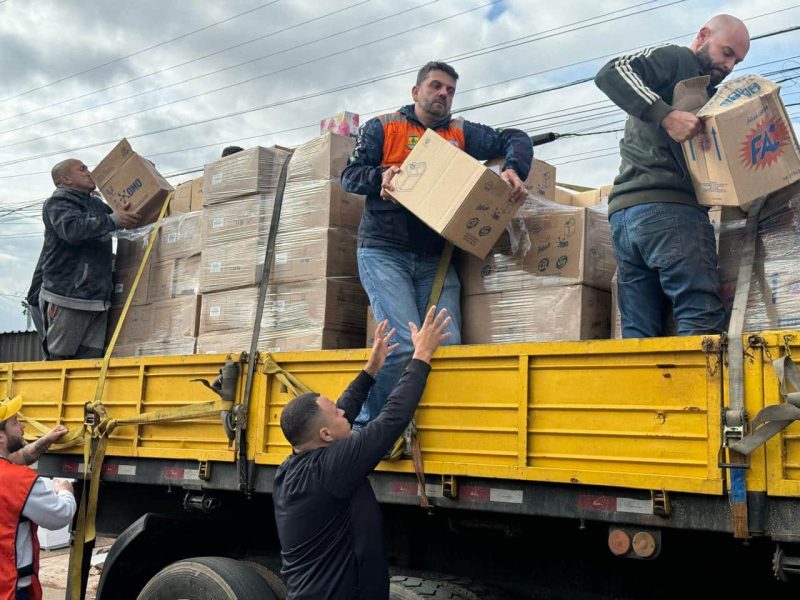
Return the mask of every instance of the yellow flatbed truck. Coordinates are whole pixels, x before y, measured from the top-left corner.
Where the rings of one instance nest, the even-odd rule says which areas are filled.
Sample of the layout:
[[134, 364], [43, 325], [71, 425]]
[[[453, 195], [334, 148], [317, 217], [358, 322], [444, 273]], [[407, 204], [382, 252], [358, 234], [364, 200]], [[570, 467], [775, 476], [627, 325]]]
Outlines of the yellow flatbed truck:
[[[641, 573], [631, 589], [614, 592], [615, 597], [660, 597], [689, 576], [689, 564], [720, 556], [735, 581], [797, 572], [795, 543], [800, 542], [800, 424], [793, 424], [750, 454], [746, 473], [748, 547], [734, 537], [722, 440], [722, 413], [727, 400], [726, 340], [718, 335], [696, 337], [444, 347], [439, 350], [416, 418], [425, 469], [425, 490], [434, 509], [422, 511], [412, 460], [383, 462], [371, 479], [378, 500], [383, 504], [388, 555], [397, 572], [423, 571], [449, 575], [396, 578], [408, 593], [397, 598], [457, 598], [568, 597], [583, 571], [578, 566], [591, 556], [607, 556], [606, 573]], [[244, 453], [238, 457], [219, 416], [119, 427], [112, 432], [101, 474], [97, 532], [118, 536], [105, 562], [98, 595], [101, 600], [133, 600], [164, 567], [178, 560], [202, 556], [221, 556], [258, 562], [275, 572], [279, 558], [270, 497], [275, 470], [290, 450], [278, 426], [281, 409], [292, 396], [284, 378], [264, 365], [273, 362], [310, 388], [335, 399], [366, 362], [368, 349], [260, 354], [249, 399], [244, 398], [247, 357], [243, 354], [151, 357], [111, 359], [102, 402], [113, 419], [214, 400], [217, 394], [194, 380], [214, 381], [227, 360], [235, 381], [234, 403], [247, 407]], [[72, 429], [82, 428], [85, 403], [93, 398], [102, 361], [75, 361], [0, 364], [0, 396], [23, 395], [25, 416], [49, 426], [62, 422]], [[784, 403], [771, 361], [788, 352], [800, 357], [800, 331], [744, 335], [744, 406], [751, 417], [765, 406]], [[77, 449], [43, 456], [37, 467], [43, 476], [82, 478], [83, 453]], [[673, 577], [652, 577], [658, 555], [685, 560]], [[534, 570], [558, 553], [562, 577]], [[469, 587], [467, 576], [494, 582], [494, 596]], [[742, 552], [748, 572], [737, 571], [733, 557]], [[561, 590], [540, 596], [545, 582]], [[579, 529], [588, 532], [575, 543], [570, 536]], [[708, 562], [706, 576], [716, 576]]]

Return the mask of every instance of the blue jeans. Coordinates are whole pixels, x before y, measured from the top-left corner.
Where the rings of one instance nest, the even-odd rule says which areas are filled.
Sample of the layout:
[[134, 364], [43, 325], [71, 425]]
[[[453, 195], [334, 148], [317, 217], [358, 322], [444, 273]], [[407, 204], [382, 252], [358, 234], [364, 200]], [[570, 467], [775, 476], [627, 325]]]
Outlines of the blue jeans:
[[706, 210], [698, 206], [655, 202], [633, 206], [614, 212], [610, 218], [613, 246], [618, 269], [618, 294], [623, 338], [657, 337], [663, 335], [663, 315], [671, 302], [679, 336], [722, 333], [724, 326], [724, 311], [720, 297], [716, 247], [713, 229]]
[[[400, 344], [389, 356], [381, 369], [356, 421], [357, 424], [364, 424], [377, 417], [413, 354], [413, 346], [408, 321], [413, 322], [419, 327], [422, 323], [439, 262], [439, 256], [420, 255], [389, 248], [361, 247], [357, 254], [360, 279], [369, 298], [377, 323], [389, 319], [389, 328], [396, 327], [397, 331], [393, 340]], [[460, 344], [461, 317], [460, 306], [460, 283], [452, 263], [447, 274], [437, 309], [446, 308], [452, 320], [448, 330], [452, 335], [444, 343], [450, 345]]]

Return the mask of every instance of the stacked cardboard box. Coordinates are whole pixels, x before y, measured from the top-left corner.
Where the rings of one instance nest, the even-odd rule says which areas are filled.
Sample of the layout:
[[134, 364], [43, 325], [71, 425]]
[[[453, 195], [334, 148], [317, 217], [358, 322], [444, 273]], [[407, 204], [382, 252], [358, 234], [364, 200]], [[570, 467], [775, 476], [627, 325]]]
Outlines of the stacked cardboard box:
[[[761, 212], [750, 290], [746, 309], [744, 330], [752, 332], [761, 330], [796, 329], [800, 326], [800, 243], [800, 183], [769, 196]], [[739, 264], [745, 240], [745, 219], [725, 219], [722, 224], [719, 245], [720, 249], [719, 266], [722, 299], [729, 319], [735, 293]]]
[[[338, 180], [354, 145], [351, 139], [329, 133], [298, 147], [291, 159], [276, 240], [275, 253], [261, 324], [259, 347], [275, 350], [291, 350], [356, 347], [363, 345], [366, 298], [357, 280], [356, 249], [356, 231], [363, 207], [363, 198], [344, 193]], [[274, 201], [274, 187], [247, 186], [248, 194], [220, 199], [209, 192], [207, 183], [204, 196], [214, 201], [206, 204], [204, 223], [206, 245], [202, 251], [201, 288], [205, 296], [198, 342], [198, 353], [223, 352], [248, 348], [254, 323], [259, 283], [262, 276]], [[207, 167], [206, 182], [214, 175]]]
[[[132, 356], [194, 353], [201, 299], [199, 292], [200, 268], [200, 252], [203, 246], [202, 212], [190, 212], [165, 218], [158, 233], [158, 237], [141, 277], [114, 351], [114, 356]], [[149, 229], [143, 229], [137, 241], [119, 240], [113, 277], [115, 282], [109, 321], [108, 338], [113, 334], [124, 304], [144, 255]]]
[[610, 286], [615, 267], [605, 205], [587, 208], [566, 206], [544, 200], [529, 197], [515, 219], [485, 259], [481, 260], [471, 256], [461, 256], [457, 264], [462, 285], [462, 337], [465, 343], [491, 343], [594, 339], [610, 337]]

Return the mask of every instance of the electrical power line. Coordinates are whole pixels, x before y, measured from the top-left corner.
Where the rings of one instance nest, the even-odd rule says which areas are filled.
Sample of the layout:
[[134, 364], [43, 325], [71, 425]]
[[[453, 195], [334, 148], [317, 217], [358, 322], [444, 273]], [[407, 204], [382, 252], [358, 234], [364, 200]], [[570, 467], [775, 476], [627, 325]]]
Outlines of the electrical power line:
[[282, 0], [273, 0], [253, 8], [220, 21], [215, 22], [203, 27], [136, 51], [132, 53], [92, 67], [76, 73], [63, 77], [42, 85], [27, 90], [0, 100], [0, 104], [8, 101], [74, 78], [99, 69], [106, 66], [120, 62], [148, 51], [212, 28], [216, 26], [254, 12], [279, 2]]

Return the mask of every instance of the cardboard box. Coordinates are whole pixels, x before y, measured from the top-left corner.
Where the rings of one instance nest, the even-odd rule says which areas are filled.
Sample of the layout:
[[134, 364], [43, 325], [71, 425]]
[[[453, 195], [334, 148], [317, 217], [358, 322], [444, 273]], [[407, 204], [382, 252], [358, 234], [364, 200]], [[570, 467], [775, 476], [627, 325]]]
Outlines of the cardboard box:
[[610, 331], [611, 300], [609, 292], [582, 285], [540, 288], [527, 293], [513, 292], [501, 292], [465, 297], [462, 303], [462, 340], [467, 344], [510, 343], [552, 341], [574, 341], [592, 339], [608, 339]]
[[281, 215], [279, 231], [284, 232], [320, 227], [336, 227], [357, 230], [364, 208], [364, 196], [346, 193], [338, 180], [308, 180], [306, 181], [291, 181], [286, 185]]
[[168, 210], [168, 214], [172, 215], [197, 211], [203, 209], [203, 178], [202, 177], [179, 184], [176, 188]]
[[541, 287], [570, 285], [581, 283], [608, 290], [616, 268], [611, 241], [611, 235], [605, 207], [584, 208], [563, 206], [555, 203], [529, 198], [513, 223], [518, 241], [515, 250], [510, 235], [505, 231], [490, 253], [483, 259], [462, 255], [456, 262], [462, 286], [462, 293], [467, 296], [502, 291], [523, 291]]
[[150, 275], [147, 299], [148, 304], [185, 295], [196, 295], [199, 291], [201, 260], [200, 254], [190, 257], [164, 261], [153, 264], [150, 270]]
[[179, 338], [193, 338], [198, 335], [199, 319], [202, 302], [201, 296], [185, 296], [162, 301], [150, 305], [154, 313], [153, 326], [153, 334], [149, 341], [162, 340], [173, 340]]
[[[220, 332], [209, 332], [198, 335], [196, 342], [196, 352], [198, 355], [203, 354], [231, 353], [238, 352], [249, 351], [252, 337], [252, 329], [242, 328]], [[259, 344], [260, 349], [264, 347]]]
[[[116, 344], [125, 345], [145, 341], [151, 339], [153, 334], [154, 328], [155, 313], [151, 305], [142, 305], [138, 306], [131, 306], [128, 311], [121, 331]], [[121, 315], [122, 307], [110, 307], [107, 329], [106, 346], [110, 341]]]
[[129, 202], [131, 211], [141, 216], [140, 226], [154, 222], [157, 218], [167, 194], [174, 189], [160, 174], [152, 163], [134, 152], [127, 140], [123, 138], [92, 172], [92, 178], [109, 205], [117, 209]]
[[[275, 248], [275, 259], [270, 277], [270, 283], [281, 283], [328, 277], [354, 277], [358, 275], [356, 258], [357, 236], [352, 230], [333, 228], [316, 228], [303, 231], [279, 233]], [[250, 237], [236, 241], [206, 246], [202, 253], [201, 276], [200, 288], [204, 293], [256, 284], [261, 280], [266, 252], [266, 238]]]
[[572, 198], [576, 193], [576, 192], [567, 188], [557, 185], [556, 184], [555, 191], [555, 202], [559, 204], [570, 206], [572, 205]]
[[420, 139], [404, 162], [393, 182], [395, 189], [392, 196], [429, 226], [458, 247], [482, 259], [490, 250], [521, 205], [510, 202], [511, 188], [495, 173], [429, 129]]
[[274, 195], [281, 170], [288, 153], [284, 150], [277, 148], [254, 147], [228, 156], [206, 166], [204, 171], [203, 192], [203, 206], [210, 206], [237, 197], [265, 193], [270, 193]]
[[363, 348], [363, 334], [327, 328], [315, 330], [307, 330], [301, 333], [283, 336], [269, 336], [265, 338], [262, 347], [269, 352], [282, 352], [305, 351], [328, 349], [338, 349]]
[[704, 122], [707, 133], [683, 143], [683, 150], [699, 203], [708, 206], [745, 206], [758, 198], [787, 186], [800, 179], [800, 149], [789, 118], [779, 95], [780, 86], [756, 75], [748, 75], [728, 81], [719, 86], [715, 95], [696, 113]]
[[570, 199], [572, 206], [588, 207], [608, 204], [608, 196], [613, 186], [611, 185], [607, 185], [600, 188], [573, 194]]
[[203, 212], [191, 212], [190, 213], [180, 214], [165, 218], [162, 222], [155, 248], [155, 259], [161, 261], [192, 256], [200, 253], [203, 247]]
[[257, 194], [229, 200], [224, 203], [210, 206], [205, 209], [203, 215], [203, 228], [205, 242], [208, 246], [257, 238], [266, 240], [271, 222], [274, 199], [274, 194]]
[[145, 236], [144, 238], [133, 241], [121, 238], [117, 238], [117, 244], [115, 252], [114, 264], [114, 268], [120, 270], [138, 267], [144, 257], [147, 244], [149, 237]]
[[[524, 182], [524, 186], [529, 194], [552, 201], [556, 201], [556, 168], [543, 161], [534, 158], [532, 163], [530, 172], [527, 178]], [[505, 158], [501, 157], [485, 162], [486, 166], [499, 174], [505, 162]]]
[[[282, 338], [307, 335], [321, 329], [330, 329], [349, 332], [358, 337], [360, 346], [364, 338], [365, 325], [364, 316], [367, 304], [366, 295], [356, 278], [333, 278], [268, 286], [261, 323], [262, 337]], [[199, 333], [203, 334], [249, 328], [253, 327], [257, 305], [258, 287], [250, 287], [211, 293], [204, 296]]]
[[[138, 269], [138, 265], [132, 267], [115, 270], [112, 274], [112, 296], [111, 300], [112, 306], [122, 306], [126, 301], [134, 282]], [[144, 268], [132, 301], [132, 306], [136, 306], [146, 304], [148, 300], [150, 275], [151, 271], [151, 265], [149, 262]]]
[[288, 176], [289, 182], [340, 178], [355, 147], [355, 139], [332, 133], [324, 133], [324, 134], [296, 148], [290, 162]]
[[173, 215], [191, 212], [191, 194], [192, 188], [191, 181], [187, 181], [176, 186], [175, 190], [168, 209], [168, 215]]
[[359, 115], [348, 111], [343, 111], [332, 117], [320, 120], [320, 133], [332, 132], [341, 136], [352, 137], [357, 137], [359, 130]]
[[196, 338], [177, 338], [173, 340], [148, 341], [126, 344], [117, 344], [111, 356], [118, 357], [164, 356], [182, 356], [195, 354], [196, 346]]
[[292, 233], [288, 232], [279, 234], [276, 244], [275, 260], [273, 266], [271, 281], [275, 283], [286, 283], [328, 277], [358, 277], [358, 269], [356, 256], [357, 246], [357, 234], [352, 230], [336, 228], [317, 228]]

